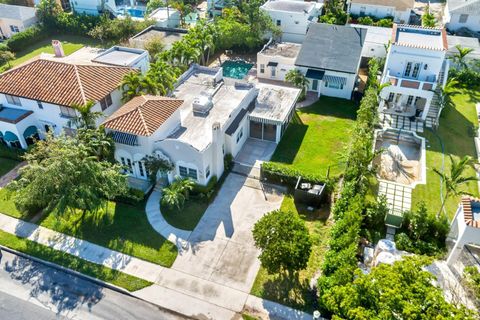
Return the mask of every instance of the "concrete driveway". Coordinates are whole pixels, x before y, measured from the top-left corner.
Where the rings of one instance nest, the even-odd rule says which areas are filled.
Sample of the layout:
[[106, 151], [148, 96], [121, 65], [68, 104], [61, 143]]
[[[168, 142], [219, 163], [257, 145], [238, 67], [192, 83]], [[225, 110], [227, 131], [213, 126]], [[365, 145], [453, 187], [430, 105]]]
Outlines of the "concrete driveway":
[[280, 191], [270, 187], [262, 187], [259, 181], [236, 174], [230, 173], [216, 198], [207, 210], [197, 226], [188, 239], [189, 247], [181, 252], [180, 251], [172, 269], [212, 282], [244, 292], [249, 292], [254, 281], [260, 265], [257, 259], [259, 252], [254, 246], [253, 238], [251, 232], [253, 226], [264, 214], [280, 207], [283, 196]]

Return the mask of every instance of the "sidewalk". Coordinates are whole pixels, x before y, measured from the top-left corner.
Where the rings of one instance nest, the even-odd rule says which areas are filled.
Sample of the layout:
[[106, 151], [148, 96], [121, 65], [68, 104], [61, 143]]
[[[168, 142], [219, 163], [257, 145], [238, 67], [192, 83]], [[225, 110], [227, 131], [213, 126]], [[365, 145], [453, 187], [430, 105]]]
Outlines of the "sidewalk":
[[238, 319], [238, 315], [244, 308], [257, 310], [262, 314], [266, 315], [270, 314], [272, 319], [311, 319], [310, 315], [281, 305], [254, 297], [245, 292], [238, 290], [187, 274], [177, 270], [167, 268], [79, 239], [27, 222], [0, 213], [0, 229], [4, 231], [18, 236], [76, 256], [88, 261], [103, 265], [108, 267], [155, 283], [151, 286], [133, 293], [136, 296], [144, 300], [197, 319]]
[[4, 175], [0, 177], [0, 188], [2, 188], [6, 186], [9, 182], [17, 178], [19, 169], [26, 165], [26, 162], [24, 161], [15, 166], [14, 168]]

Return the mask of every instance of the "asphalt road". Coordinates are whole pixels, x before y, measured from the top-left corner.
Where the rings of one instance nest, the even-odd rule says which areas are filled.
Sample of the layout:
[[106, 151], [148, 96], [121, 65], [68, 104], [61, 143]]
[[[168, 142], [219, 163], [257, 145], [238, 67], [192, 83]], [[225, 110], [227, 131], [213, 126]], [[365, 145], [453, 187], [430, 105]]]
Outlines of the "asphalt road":
[[30, 260], [2, 251], [3, 255], [0, 259], [0, 319], [17, 320], [31, 319], [40, 320], [60, 319], [105, 320], [118, 320], [143, 319], [154, 320], [158, 319], [165, 320], [183, 320], [187, 318], [178, 316], [149, 303], [100, 286], [92, 282]]

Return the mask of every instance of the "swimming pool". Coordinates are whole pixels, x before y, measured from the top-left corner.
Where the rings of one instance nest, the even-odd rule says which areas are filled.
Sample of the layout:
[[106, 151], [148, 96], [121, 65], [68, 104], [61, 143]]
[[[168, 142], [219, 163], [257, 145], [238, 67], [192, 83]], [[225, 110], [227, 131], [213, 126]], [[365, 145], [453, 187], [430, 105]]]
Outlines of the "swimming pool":
[[243, 61], [235, 61], [227, 60], [222, 64], [223, 72], [223, 76], [226, 77], [237, 79], [242, 79], [246, 76], [248, 72], [253, 66], [254, 65]]
[[145, 14], [145, 10], [142, 8], [123, 8], [121, 9], [120, 9], [116, 12], [120, 15], [130, 15], [131, 17], [140, 18], [144, 18]]

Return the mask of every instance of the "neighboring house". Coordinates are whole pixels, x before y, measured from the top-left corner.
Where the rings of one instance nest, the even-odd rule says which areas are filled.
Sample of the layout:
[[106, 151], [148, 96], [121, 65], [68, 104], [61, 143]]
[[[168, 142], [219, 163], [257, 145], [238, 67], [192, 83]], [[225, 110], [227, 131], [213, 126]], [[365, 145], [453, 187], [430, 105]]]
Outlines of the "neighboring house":
[[98, 15], [106, 11], [116, 15], [118, 9], [117, 8], [115, 0], [70, 0], [70, 5], [73, 11], [80, 14]]
[[444, 12], [444, 23], [449, 31], [455, 31], [461, 28], [467, 28], [473, 31], [480, 32], [480, 0], [447, 0]]
[[436, 121], [437, 114], [429, 114], [431, 104], [436, 90], [445, 85], [448, 73], [449, 64], [446, 55], [448, 48], [447, 38], [445, 29], [423, 28], [418, 26], [400, 25], [394, 24], [391, 43], [386, 59], [381, 84], [390, 84], [381, 90], [380, 97], [380, 112], [413, 119], [418, 118], [424, 121], [429, 117]]
[[127, 167], [127, 172], [131, 177], [146, 180], [147, 176], [143, 160], [145, 156], [155, 154], [170, 161], [175, 166], [172, 171], [157, 178], [172, 181], [176, 176], [187, 177], [204, 186], [213, 176], [220, 177], [224, 171], [224, 158], [227, 153], [236, 157], [248, 137], [270, 141], [278, 143], [292, 116], [300, 90], [269, 85], [256, 88], [251, 84], [223, 77], [221, 68], [210, 68], [193, 65], [180, 78], [171, 97], [143, 96], [134, 98], [105, 120], [104, 125], [111, 132], [116, 143], [115, 159]]
[[164, 50], [170, 50], [174, 43], [180, 40], [187, 34], [188, 30], [184, 29], [174, 28], [164, 28], [155, 26], [151, 26], [130, 38], [129, 41], [129, 45], [136, 48], [145, 49], [146, 44], [153, 39], [160, 39], [160, 40], [164, 46]]
[[321, 14], [322, 3], [297, 1], [293, 0], [269, 0], [259, 8], [266, 12], [271, 18], [274, 24], [280, 28], [282, 32], [281, 41], [288, 42], [302, 43], [305, 38], [308, 28], [311, 23], [316, 23], [320, 14]]
[[325, 24], [311, 24], [305, 40], [301, 47], [295, 62], [295, 66], [309, 79], [309, 91], [317, 92], [318, 96], [322, 95], [350, 99], [355, 86], [361, 59], [361, 55], [367, 33], [367, 29]]
[[37, 23], [36, 12], [37, 9], [35, 8], [23, 6], [11, 5], [0, 3], [0, 38], [9, 38], [13, 35]]
[[397, 23], [409, 23], [410, 17], [416, 0], [350, 0], [349, 2], [348, 9], [350, 14], [361, 17], [364, 16], [368, 16], [375, 17], [379, 19], [390, 17]]
[[180, 20], [180, 12], [177, 10], [172, 8], [166, 7], [160, 7], [153, 11], [149, 16], [149, 18], [154, 20], [156, 21], [155, 25], [158, 27], [169, 28], [175, 28], [179, 26], [181, 21]]
[[447, 258], [447, 264], [451, 266], [458, 261], [463, 250], [466, 245], [480, 246], [480, 199], [467, 196], [463, 196], [461, 203], [458, 207], [454, 218], [451, 224], [449, 233], [447, 240], [453, 241], [454, 244]]
[[[34, 139], [42, 139], [48, 131], [58, 136], [63, 131], [68, 134], [72, 134], [75, 130], [70, 125], [70, 120], [79, 114], [71, 106], [75, 104], [84, 104], [90, 100], [96, 103], [91, 111], [101, 111], [106, 115], [98, 120], [98, 125], [122, 105], [119, 86], [123, 78], [127, 73], [138, 70], [130, 67], [108, 65], [98, 62], [82, 61], [79, 56], [77, 62], [73, 63], [74, 59], [67, 60], [65, 56], [56, 58], [50, 57], [40, 58], [10, 70], [0, 75], [0, 143], [17, 148], [24, 148], [33, 143]], [[106, 56], [99, 56], [100, 60]]]
[[259, 78], [283, 81], [285, 80], [285, 76], [290, 70], [295, 69], [295, 62], [302, 45], [294, 43], [278, 43], [270, 41], [264, 47], [257, 55], [257, 77]]

